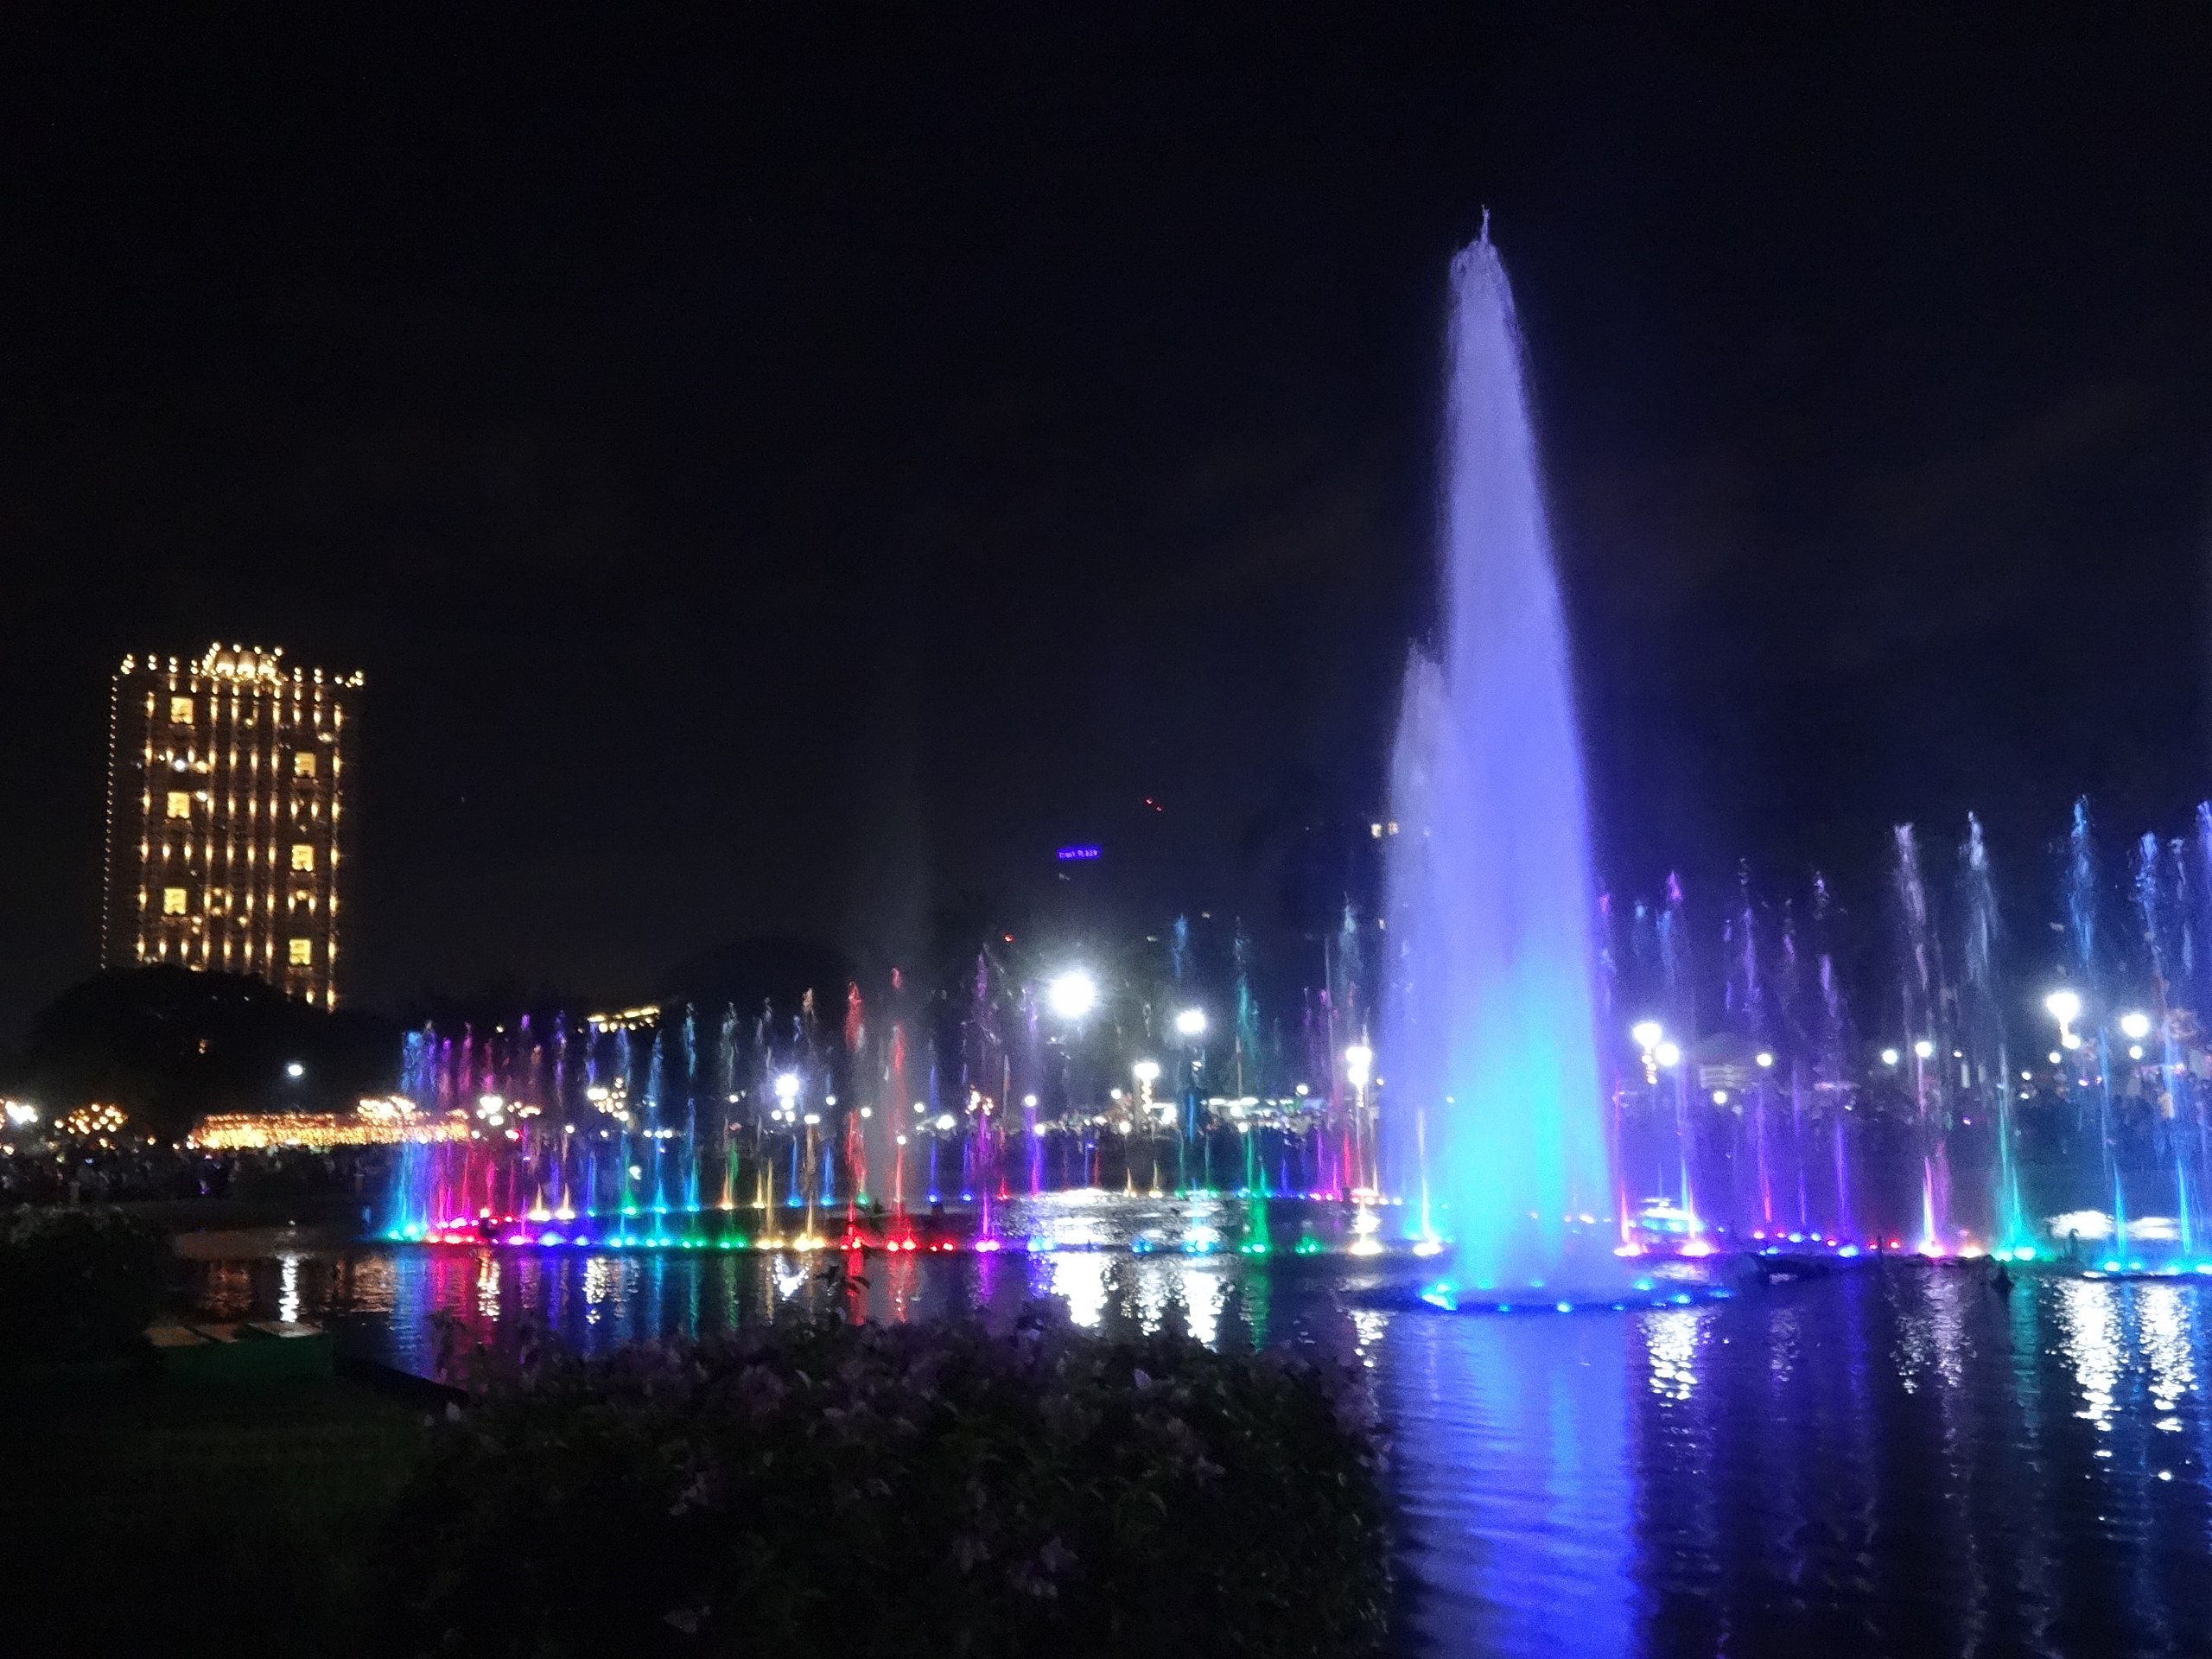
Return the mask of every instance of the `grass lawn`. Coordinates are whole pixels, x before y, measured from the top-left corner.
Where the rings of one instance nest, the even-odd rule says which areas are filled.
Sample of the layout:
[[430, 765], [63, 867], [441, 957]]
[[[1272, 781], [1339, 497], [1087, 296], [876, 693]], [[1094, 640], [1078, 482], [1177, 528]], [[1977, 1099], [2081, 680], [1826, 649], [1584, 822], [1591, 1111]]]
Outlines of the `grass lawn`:
[[0, 1376], [0, 1539], [4, 1539], [11, 1646], [18, 1652], [308, 1654], [339, 1656], [374, 1651], [372, 1609], [366, 1605], [367, 1556], [420, 1437], [426, 1413], [343, 1377], [196, 1387], [143, 1376], [78, 1371]]

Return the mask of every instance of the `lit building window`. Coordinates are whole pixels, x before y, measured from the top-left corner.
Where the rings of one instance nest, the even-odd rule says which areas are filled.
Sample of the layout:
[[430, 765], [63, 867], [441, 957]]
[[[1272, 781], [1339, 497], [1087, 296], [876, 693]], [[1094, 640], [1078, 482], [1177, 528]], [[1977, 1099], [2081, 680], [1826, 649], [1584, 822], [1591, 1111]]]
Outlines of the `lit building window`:
[[166, 915], [182, 915], [188, 912], [188, 890], [181, 887], [164, 887], [162, 900], [162, 913]]
[[310, 938], [295, 937], [289, 941], [289, 963], [293, 965], [313, 965], [313, 944]]
[[294, 843], [290, 850], [290, 868], [296, 872], [312, 872], [315, 868], [313, 845], [307, 843]]
[[315, 776], [317, 772], [316, 755], [311, 752], [302, 751], [293, 753], [293, 767], [294, 776], [309, 778]]
[[188, 726], [195, 722], [195, 700], [188, 696], [172, 696], [169, 701], [169, 720], [172, 724]]
[[173, 791], [166, 794], [166, 816], [171, 819], [188, 819], [191, 814], [191, 797], [188, 791]]

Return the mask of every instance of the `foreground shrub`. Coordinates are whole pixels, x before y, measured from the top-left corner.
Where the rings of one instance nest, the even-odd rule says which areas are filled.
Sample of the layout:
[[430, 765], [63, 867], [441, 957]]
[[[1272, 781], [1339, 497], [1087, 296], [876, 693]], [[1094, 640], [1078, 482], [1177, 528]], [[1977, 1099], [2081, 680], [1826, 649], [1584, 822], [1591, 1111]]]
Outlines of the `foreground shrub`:
[[1278, 1355], [1218, 1355], [1185, 1336], [1091, 1337], [1036, 1313], [1007, 1333], [971, 1323], [886, 1327], [811, 1321], [691, 1343], [639, 1347], [594, 1362], [556, 1356], [494, 1380], [440, 1434], [402, 1503], [385, 1569], [408, 1650], [549, 1657], [573, 1654], [1153, 1655], [1201, 1642], [1215, 1655], [1345, 1655], [1373, 1651], [1385, 1624], [1386, 1533], [1361, 1383], [1351, 1370]]
[[0, 1329], [9, 1358], [29, 1361], [73, 1360], [123, 1353], [158, 1310], [171, 1251], [165, 1234], [110, 1206], [68, 1208], [24, 1208], [0, 1212]]

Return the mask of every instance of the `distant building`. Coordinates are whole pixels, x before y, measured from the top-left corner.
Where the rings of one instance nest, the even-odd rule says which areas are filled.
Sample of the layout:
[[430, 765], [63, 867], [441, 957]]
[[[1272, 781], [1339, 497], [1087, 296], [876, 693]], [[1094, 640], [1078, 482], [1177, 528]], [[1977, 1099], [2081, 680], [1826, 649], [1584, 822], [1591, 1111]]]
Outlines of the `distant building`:
[[254, 976], [324, 1009], [336, 1006], [352, 729], [362, 677], [285, 666], [281, 651], [211, 646], [197, 661], [125, 656], [111, 683], [102, 966], [114, 969], [157, 962]]

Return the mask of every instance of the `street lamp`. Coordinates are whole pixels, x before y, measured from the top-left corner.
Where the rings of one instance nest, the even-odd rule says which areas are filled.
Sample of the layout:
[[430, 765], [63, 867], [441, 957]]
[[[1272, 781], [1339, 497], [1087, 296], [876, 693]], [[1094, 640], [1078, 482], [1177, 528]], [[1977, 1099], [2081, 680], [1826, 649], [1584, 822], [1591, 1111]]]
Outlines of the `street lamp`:
[[1916, 1056], [1923, 1060], [1932, 1058], [1934, 1047], [1932, 1040], [1923, 1038], [1914, 1042], [1913, 1048]]
[[1174, 1027], [1178, 1034], [1187, 1039], [1196, 1039], [1203, 1036], [1208, 1029], [1208, 1019], [1204, 1008], [1190, 1007], [1178, 1013], [1174, 1020]]
[[1155, 1060], [1142, 1059], [1134, 1063], [1133, 1074], [1138, 1082], [1147, 1088], [1157, 1080], [1160, 1074], [1160, 1066]]
[[801, 1081], [797, 1072], [785, 1072], [774, 1079], [773, 1090], [785, 1110], [790, 1110], [801, 1090]]
[[1368, 1081], [1373, 1059], [1373, 1050], [1363, 1043], [1347, 1047], [1344, 1056], [1347, 1077], [1357, 1090], [1363, 1090]]
[[1093, 1010], [1098, 1001], [1098, 989], [1089, 972], [1077, 969], [1064, 972], [1054, 977], [1047, 985], [1047, 1001], [1052, 1014], [1064, 1020], [1077, 1021]]
[[1663, 1028], [1657, 1020], [1647, 1019], [1639, 1021], [1631, 1027], [1630, 1034], [1645, 1053], [1649, 1054], [1655, 1051], [1663, 1038]]
[[1901, 1058], [1900, 1052], [1893, 1047], [1881, 1050], [1880, 1059], [1885, 1065], [1892, 1068], [1897, 1065]]
[[1775, 1057], [1771, 1052], [1761, 1051], [1755, 1057], [1756, 1065], [1762, 1070], [1770, 1070], [1775, 1063]]
[[1682, 1057], [1680, 1046], [1672, 1041], [1663, 1040], [1656, 1045], [1653, 1050], [1653, 1057], [1661, 1066], [1671, 1068], [1680, 1064]]
[[1346, 1047], [1343, 1055], [1346, 1077], [1355, 1090], [1351, 1123], [1356, 1181], [1355, 1194], [1373, 1195], [1379, 1192], [1379, 1150], [1366, 1096], [1374, 1058], [1373, 1050], [1363, 1041]]
[[2149, 1035], [2152, 1027], [2152, 1021], [2147, 1014], [2139, 1011], [2131, 1011], [2121, 1015], [2119, 1024], [2123, 1033], [2133, 1042], [2140, 1043]]
[[295, 1060], [286, 1064], [285, 1071], [288, 1077], [296, 1081], [304, 1076], [305, 1067], [302, 1062]]

